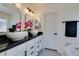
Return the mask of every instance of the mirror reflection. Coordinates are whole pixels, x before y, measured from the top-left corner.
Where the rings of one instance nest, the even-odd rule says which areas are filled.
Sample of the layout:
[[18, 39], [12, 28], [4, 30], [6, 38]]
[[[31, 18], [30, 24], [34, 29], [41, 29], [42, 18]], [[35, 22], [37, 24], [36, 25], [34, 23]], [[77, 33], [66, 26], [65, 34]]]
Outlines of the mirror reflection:
[[[30, 7], [24, 7], [20, 4], [10, 3], [11, 4], [7, 3], [4, 3], [0, 4], [0, 19], [5, 19], [7, 24], [6, 28], [7, 26], [6, 31], [12, 32], [19, 31], [27, 31], [31, 29], [40, 29], [41, 28], [41, 24], [40, 19], [39, 17], [36, 17], [35, 13], [33, 11]], [[1, 25], [0, 28], [1, 30]], [[1, 21], [1, 23], [2, 23], [2, 22]]]
[[[16, 22], [19, 18], [20, 16], [18, 10], [16, 8], [15, 4], [2, 3], [1, 5], [0, 3], [0, 20], [2, 18], [6, 20], [7, 22], [7, 29], [12, 29], [12, 28], [16, 23]], [[1, 28], [0, 27], [0, 29], [1, 29]]]

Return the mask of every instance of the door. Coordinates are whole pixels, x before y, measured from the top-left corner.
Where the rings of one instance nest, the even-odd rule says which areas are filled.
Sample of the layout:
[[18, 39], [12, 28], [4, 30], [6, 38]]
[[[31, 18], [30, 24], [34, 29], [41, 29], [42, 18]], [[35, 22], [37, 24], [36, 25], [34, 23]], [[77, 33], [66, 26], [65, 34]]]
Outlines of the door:
[[56, 37], [57, 29], [57, 25], [56, 20], [57, 22], [56, 17], [57, 13], [55, 12], [53, 13], [49, 13], [44, 15], [44, 43], [45, 41], [44, 47], [46, 48], [53, 49], [57, 50], [57, 41]]

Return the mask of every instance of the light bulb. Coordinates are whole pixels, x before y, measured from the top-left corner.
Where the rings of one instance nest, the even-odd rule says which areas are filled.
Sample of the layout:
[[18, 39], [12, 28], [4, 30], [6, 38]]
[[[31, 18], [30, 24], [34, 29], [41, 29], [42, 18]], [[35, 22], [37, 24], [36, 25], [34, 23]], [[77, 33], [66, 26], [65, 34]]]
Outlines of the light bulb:
[[15, 4], [17, 8], [21, 9], [21, 5], [18, 3]]
[[24, 10], [27, 15], [28, 13], [29, 12], [27, 8], [24, 9]]

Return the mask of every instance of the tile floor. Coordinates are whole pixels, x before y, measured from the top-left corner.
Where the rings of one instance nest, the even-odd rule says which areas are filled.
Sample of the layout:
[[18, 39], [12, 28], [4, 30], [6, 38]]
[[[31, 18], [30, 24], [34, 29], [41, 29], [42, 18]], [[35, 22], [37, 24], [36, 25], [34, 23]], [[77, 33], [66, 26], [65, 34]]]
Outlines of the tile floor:
[[53, 50], [45, 49], [43, 49], [39, 54], [38, 56], [63, 56], [61, 54]]

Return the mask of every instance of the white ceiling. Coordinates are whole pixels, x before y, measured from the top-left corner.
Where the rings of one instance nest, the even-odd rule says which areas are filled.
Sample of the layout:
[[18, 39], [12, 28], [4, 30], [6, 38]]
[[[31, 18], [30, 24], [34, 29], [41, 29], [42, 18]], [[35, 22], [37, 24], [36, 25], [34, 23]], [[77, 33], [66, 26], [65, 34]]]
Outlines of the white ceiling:
[[[42, 13], [41, 14], [45, 11], [45, 12], [49, 12], [44, 10], [51, 9], [57, 8], [55, 9], [62, 7], [78, 7], [79, 9], [79, 3], [22, 3], [20, 4], [26, 7], [30, 7], [35, 13], [40, 13], [38, 14]], [[4, 11], [5, 13], [12, 14], [17, 13], [17, 11], [15, 7], [13, 6], [15, 5], [10, 4], [9, 6], [8, 3], [3, 3], [5, 4], [0, 4], [0, 11]], [[11, 6], [10, 7], [10, 5], [11, 5]]]

